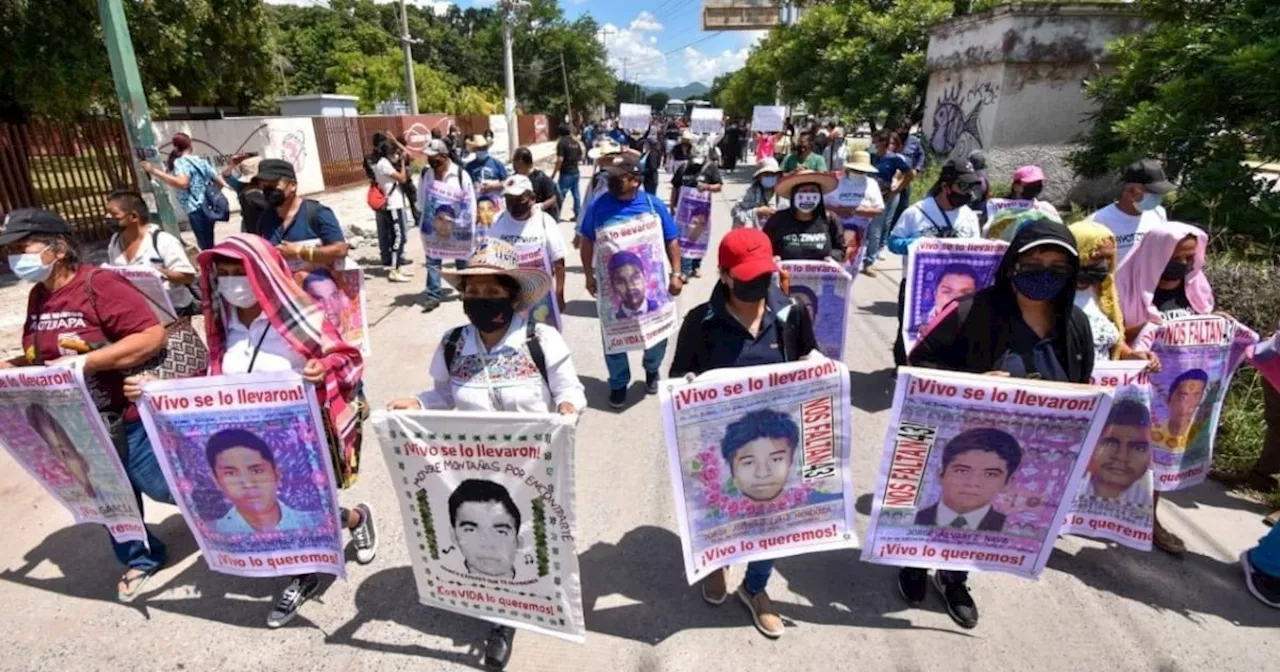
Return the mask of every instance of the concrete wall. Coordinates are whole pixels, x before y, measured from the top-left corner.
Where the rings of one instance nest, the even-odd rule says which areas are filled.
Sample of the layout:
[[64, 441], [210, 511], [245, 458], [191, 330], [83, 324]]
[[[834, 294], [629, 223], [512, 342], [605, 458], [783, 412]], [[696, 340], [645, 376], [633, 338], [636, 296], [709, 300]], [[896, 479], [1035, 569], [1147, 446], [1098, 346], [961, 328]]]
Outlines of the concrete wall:
[[1093, 104], [1084, 96], [1083, 81], [1106, 72], [1112, 59], [1106, 46], [1118, 37], [1142, 30], [1147, 24], [1131, 6], [1104, 3], [1010, 3], [984, 13], [948, 20], [932, 28], [926, 63], [930, 74], [922, 136], [939, 155], [966, 156], [974, 149], [982, 149], [988, 158], [988, 175], [993, 181], [1007, 182], [1014, 169], [1030, 162], [1041, 166], [1047, 174], [1045, 198], [1061, 204], [1069, 200], [1088, 205], [1106, 200], [1113, 185], [1113, 180], [1080, 181], [1064, 161], [1075, 140], [1087, 130]]

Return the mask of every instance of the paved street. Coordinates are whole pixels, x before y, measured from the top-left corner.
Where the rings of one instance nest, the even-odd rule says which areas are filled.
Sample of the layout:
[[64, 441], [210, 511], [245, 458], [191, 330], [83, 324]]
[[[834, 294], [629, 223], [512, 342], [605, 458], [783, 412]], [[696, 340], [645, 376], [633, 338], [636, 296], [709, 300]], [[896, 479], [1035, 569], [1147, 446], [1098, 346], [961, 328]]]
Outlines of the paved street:
[[[633, 381], [627, 410], [617, 414], [606, 409], [607, 384], [595, 310], [573, 250], [569, 264], [565, 333], [592, 406], [581, 419], [577, 456], [577, 506], [587, 639], [584, 646], [519, 632], [510, 670], [742, 671], [767, 669], [804, 670], [1255, 670], [1276, 669], [1280, 616], [1246, 594], [1235, 558], [1264, 532], [1261, 509], [1207, 484], [1165, 499], [1160, 512], [1168, 528], [1185, 538], [1189, 551], [1182, 560], [1079, 538], [1062, 539], [1039, 582], [993, 574], [975, 574], [970, 582], [983, 617], [978, 629], [964, 632], [949, 619], [935, 591], [922, 608], [908, 609], [896, 591], [894, 568], [860, 563], [854, 550], [781, 559], [769, 588], [789, 626], [783, 639], [770, 642], [756, 632], [738, 601], [711, 608], [685, 583], [656, 397], [644, 397], [642, 381]], [[393, 491], [370, 425], [366, 427], [366, 459], [359, 484], [341, 496], [344, 502], [371, 501], [380, 518], [381, 548], [377, 562], [362, 567], [350, 559], [348, 580], [334, 582], [287, 627], [270, 632], [264, 620], [285, 580], [245, 579], [209, 572], [175, 507], [148, 503], [147, 518], [170, 545], [171, 563], [132, 606], [115, 603], [115, 581], [121, 573], [101, 527], [68, 527], [69, 516], [7, 456], [0, 456], [0, 506], [8, 515], [8, 538], [0, 552], [0, 628], [8, 635], [0, 670], [443, 670], [476, 667], [487, 624], [418, 605]], [[886, 274], [857, 280], [850, 329], [855, 434], [852, 460], [863, 532], [890, 401], [892, 336], [899, 274], [896, 260]], [[428, 360], [447, 329], [466, 321], [456, 299], [428, 316], [419, 311], [424, 270], [419, 267], [413, 284], [389, 284], [380, 268], [370, 268], [368, 301], [374, 346], [365, 377], [370, 400], [379, 407], [392, 397], [415, 394], [428, 383]], [[24, 298], [16, 287], [6, 287], [0, 333], [5, 349], [16, 347]], [[714, 209], [715, 236], [729, 230], [729, 205], [741, 195], [750, 170], [739, 167]], [[344, 222], [373, 223], [360, 188], [329, 196]], [[680, 301], [682, 313], [706, 299], [715, 281], [710, 273], [686, 287]], [[355, 256], [376, 263], [376, 248], [365, 245]], [[417, 234], [413, 231], [411, 258], [423, 261]], [[643, 378], [635, 352], [633, 373]]]

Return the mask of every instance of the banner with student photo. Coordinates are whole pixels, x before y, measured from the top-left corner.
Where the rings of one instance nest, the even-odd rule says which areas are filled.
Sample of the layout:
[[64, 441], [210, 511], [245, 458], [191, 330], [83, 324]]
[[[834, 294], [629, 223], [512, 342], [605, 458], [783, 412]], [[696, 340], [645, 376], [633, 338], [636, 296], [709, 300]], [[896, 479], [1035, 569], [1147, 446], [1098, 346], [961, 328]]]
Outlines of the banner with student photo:
[[925, 326], [952, 300], [978, 291], [994, 284], [996, 271], [1008, 245], [1006, 241], [975, 239], [954, 239], [920, 238], [909, 246], [905, 268], [905, 301], [902, 324], [903, 338], [908, 353], [913, 348]]
[[75, 522], [104, 524], [114, 541], [146, 541], [146, 533], [133, 490], [108, 431], [90, 396], [81, 371], [65, 365], [25, 367], [0, 370], [0, 442], [15, 461], [70, 513]]
[[576, 642], [584, 642], [585, 628], [577, 553], [574, 468], [575, 419], [554, 414], [435, 411], [375, 412], [374, 425], [402, 512], [408, 549], [420, 603], [511, 627], [522, 628]]
[[621, 103], [620, 105], [618, 125], [624, 130], [631, 131], [643, 131], [649, 129], [652, 117], [652, 110], [648, 104]]
[[753, 109], [753, 114], [751, 130], [770, 133], [783, 131], [786, 114], [786, 106], [755, 105]]
[[671, 268], [659, 216], [651, 209], [646, 214], [617, 216], [596, 229], [595, 264], [597, 308], [603, 334], [605, 354], [611, 354], [646, 349], [670, 337], [677, 328], [677, 305], [668, 291]]
[[1150, 551], [1152, 547], [1154, 516], [1154, 478], [1151, 468], [1151, 427], [1149, 374], [1146, 360], [1097, 360], [1090, 379], [1093, 385], [1114, 390], [1113, 402], [1100, 438], [1094, 447], [1078, 491], [1059, 534], [1074, 534], [1109, 540], [1137, 550]]
[[819, 348], [826, 357], [843, 362], [846, 349], [846, 330], [851, 301], [851, 289], [853, 278], [840, 264], [829, 260], [815, 261], [804, 261], [793, 260], [780, 262], [780, 267], [789, 275], [789, 286], [787, 292], [790, 298], [808, 311]]
[[422, 215], [420, 230], [423, 246], [428, 257], [438, 259], [465, 259], [470, 256], [476, 236], [471, 199], [464, 189], [460, 179], [433, 179], [428, 186], [426, 203], [420, 204]]
[[700, 191], [695, 187], [680, 187], [680, 195], [675, 218], [678, 230], [682, 256], [691, 259], [702, 259], [706, 254], [711, 234], [711, 214], [713, 193]]
[[251, 577], [290, 576], [314, 572], [346, 576], [334, 468], [313, 387], [292, 371], [203, 377], [146, 383], [138, 406], [158, 461], [173, 495], [211, 570], [223, 573]]
[[1232, 377], [1248, 352], [1258, 341], [1258, 335], [1247, 327], [1222, 315], [1200, 315], [1175, 319], [1146, 329], [1138, 337], [1135, 349], [1152, 351], [1161, 360], [1161, 370], [1151, 375], [1151, 430], [1156, 491], [1173, 491], [1204, 482], [1212, 462], [1213, 446], [1224, 399]]
[[1037, 579], [1044, 568], [1069, 507], [1073, 504], [1092, 449], [1101, 433], [1111, 407], [1112, 390], [1090, 386], [899, 367], [892, 411], [872, 501], [871, 518], [861, 560], [879, 564], [953, 570], [991, 570]]
[[153, 268], [134, 266], [121, 266], [104, 264], [101, 268], [116, 274], [128, 280], [147, 300], [158, 321], [165, 326], [176, 320], [177, 313], [160, 272]]
[[690, 382], [678, 379], [663, 380], [659, 393], [686, 576], [690, 585], [720, 568], [739, 563], [856, 546], [854, 494], [849, 458], [851, 437], [849, 375], [842, 363], [820, 357], [786, 364], [712, 370]]
[[534, 321], [551, 326], [558, 330], [562, 330], [561, 317], [556, 297], [555, 276], [551, 260], [547, 253], [546, 231], [539, 235], [527, 236], [501, 236], [516, 249], [519, 259], [519, 268], [544, 270], [552, 279], [552, 287], [540, 301], [527, 310], [527, 316]]
[[690, 130], [697, 134], [711, 134], [720, 135], [723, 131], [723, 109], [717, 108], [695, 108], [691, 110]]
[[368, 326], [364, 270], [351, 259], [343, 259], [336, 266], [312, 265], [295, 271], [295, 280], [323, 311], [327, 320], [339, 333], [346, 342], [359, 348], [366, 357], [372, 353]]

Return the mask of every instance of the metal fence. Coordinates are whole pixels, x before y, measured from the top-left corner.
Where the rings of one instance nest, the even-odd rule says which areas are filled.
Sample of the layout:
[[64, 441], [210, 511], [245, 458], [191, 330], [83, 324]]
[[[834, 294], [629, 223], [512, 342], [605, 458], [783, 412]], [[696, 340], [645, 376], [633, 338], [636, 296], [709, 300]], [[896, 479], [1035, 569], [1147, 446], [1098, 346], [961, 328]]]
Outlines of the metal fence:
[[6, 213], [18, 208], [39, 207], [57, 212], [73, 225], [83, 240], [91, 242], [104, 239], [109, 235], [105, 223], [106, 198], [113, 189], [137, 187], [124, 128], [120, 120], [103, 118], [64, 123], [33, 121], [22, 124], [0, 123], [0, 213]]

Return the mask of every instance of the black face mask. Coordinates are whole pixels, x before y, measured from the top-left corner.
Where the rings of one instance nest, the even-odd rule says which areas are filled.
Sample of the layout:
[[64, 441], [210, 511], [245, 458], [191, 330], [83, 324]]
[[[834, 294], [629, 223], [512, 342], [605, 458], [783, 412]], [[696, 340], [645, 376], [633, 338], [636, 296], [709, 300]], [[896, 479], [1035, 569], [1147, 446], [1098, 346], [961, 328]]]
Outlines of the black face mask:
[[1188, 275], [1191, 270], [1191, 265], [1185, 262], [1175, 260], [1170, 262], [1163, 271], [1161, 277], [1161, 281], [1175, 281], [1182, 280]]
[[107, 217], [105, 221], [109, 232], [114, 233], [120, 233], [125, 227], [123, 221], [114, 217]]
[[620, 198], [625, 192], [627, 188], [625, 178], [620, 176], [608, 176], [608, 190], [610, 194], [616, 198]]
[[731, 290], [734, 297], [740, 301], [747, 302], [755, 302], [763, 300], [767, 297], [772, 280], [772, 275], [767, 273], [752, 280], [744, 282], [735, 280]]
[[967, 190], [958, 193], [948, 190], [947, 192], [947, 197], [953, 209], [967, 205], [973, 200], [973, 194]]
[[518, 199], [506, 199], [506, 205], [508, 210], [512, 217], [518, 220], [524, 220], [528, 218], [532, 211], [532, 204], [522, 198]]
[[273, 208], [278, 208], [282, 206], [287, 199], [286, 194], [277, 187], [264, 187], [263, 190], [264, 199], [269, 206]]
[[1105, 261], [1101, 261], [1082, 266], [1079, 271], [1078, 277], [1078, 281], [1090, 285], [1096, 285], [1105, 281], [1109, 275], [1109, 269], [1108, 265]]
[[1037, 182], [1023, 185], [1022, 194], [1022, 199], [1032, 200], [1037, 198], [1042, 193], [1043, 187], [1043, 183]]
[[514, 302], [510, 299], [470, 298], [462, 299], [464, 313], [472, 324], [480, 331], [484, 333], [491, 333], [508, 327], [514, 314]]

